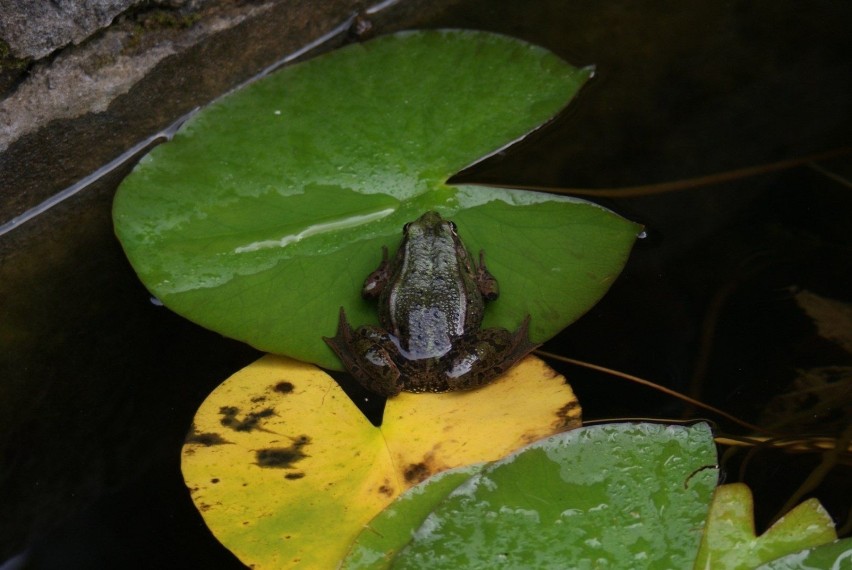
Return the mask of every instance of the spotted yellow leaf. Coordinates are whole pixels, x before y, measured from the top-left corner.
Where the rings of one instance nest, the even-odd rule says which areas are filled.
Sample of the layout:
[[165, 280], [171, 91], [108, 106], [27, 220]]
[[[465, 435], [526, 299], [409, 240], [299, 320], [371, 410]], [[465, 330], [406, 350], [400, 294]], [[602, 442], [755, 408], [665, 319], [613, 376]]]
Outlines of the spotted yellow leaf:
[[374, 428], [328, 374], [311, 365], [270, 354], [228, 378], [201, 405], [183, 450], [182, 470], [193, 499], [213, 534], [245, 563], [256, 568], [335, 568], [362, 527], [403, 491], [432, 474], [461, 465], [496, 460], [533, 441], [580, 425], [580, 407], [569, 385], [542, 361], [531, 356], [491, 384], [475, 391], [438, 394], [402, 394], [386, 403], [383, 426]]

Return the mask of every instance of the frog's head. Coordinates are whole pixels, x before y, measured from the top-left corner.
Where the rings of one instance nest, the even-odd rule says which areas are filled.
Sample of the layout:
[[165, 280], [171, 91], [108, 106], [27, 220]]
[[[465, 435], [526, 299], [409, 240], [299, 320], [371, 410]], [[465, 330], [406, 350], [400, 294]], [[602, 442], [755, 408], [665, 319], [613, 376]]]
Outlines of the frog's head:
[[410, 238], [414, 238], [425, 235], [447, 235], [457, 237], [455, 223], [449, 220], [445, 220], [437, 211], [428, 211], [419, 218], [412, 222], [406, 223], [403, 229], [404, 235]]

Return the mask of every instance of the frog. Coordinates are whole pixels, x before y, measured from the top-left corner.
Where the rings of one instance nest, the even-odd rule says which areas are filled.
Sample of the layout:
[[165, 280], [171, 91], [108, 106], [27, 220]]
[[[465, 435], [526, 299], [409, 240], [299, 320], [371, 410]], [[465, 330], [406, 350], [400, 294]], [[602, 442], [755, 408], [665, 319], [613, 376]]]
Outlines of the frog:
[[381, 264], [365, 279], [361, 293], [363, 298], [378, 303], [379, 326], [363, 325], [354, 330], [348, 322], [344, 308], [340, 307], [336, 336], [322, 338], [337, 355], [348, 372], [368, 391], [386, 397], [393, 397], [402, 392], [441, 392], [473, 389], [487, 384], [502, 374], [539, 345], [529, 340], [530, 315], [526, 316], [515, 332], [502, 328], [481, 328], [486, 303], [499, 297], [498, 281], [486, 268], [484, 250], [480, 250], [478, 264], [474, 263], [458, 234], [456, 224], [434, 211], [428, 211], [415, 220], [404, 225], [402, 240], [393, 258], [389, 259], [387, 246], [383, 246]]

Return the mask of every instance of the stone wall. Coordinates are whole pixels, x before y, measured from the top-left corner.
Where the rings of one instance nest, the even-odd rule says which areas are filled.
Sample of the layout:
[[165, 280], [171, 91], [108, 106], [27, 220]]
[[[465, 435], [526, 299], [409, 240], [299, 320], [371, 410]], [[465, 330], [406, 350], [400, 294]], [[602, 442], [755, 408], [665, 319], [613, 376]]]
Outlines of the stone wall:
[[258, 73], [267, 66], [324, 36], [330, 35], [317, 50], [330, 49], [352, 39], [355, 29], [347, 30], [351, 23], [369, 21], [381, 32], [417, 25], [452, 1], [407, 0], [377, 4], [360, 0], [147, 0], [61, 0], [38, 2], [27, 0], [0, 0], [0, 225], [88, 175], [197, 106], [201, 106]]

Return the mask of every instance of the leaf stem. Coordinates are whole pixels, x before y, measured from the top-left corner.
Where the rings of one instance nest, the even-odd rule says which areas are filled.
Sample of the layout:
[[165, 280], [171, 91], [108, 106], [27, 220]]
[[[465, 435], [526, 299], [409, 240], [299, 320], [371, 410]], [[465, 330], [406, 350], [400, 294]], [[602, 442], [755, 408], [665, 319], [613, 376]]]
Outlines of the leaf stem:
[[612, 375], [656, 390], [692, 405], [709, 411], [750, 430], [778, 436], [771, 431], [740, 419], [722, 410], [685, 395], [676, 391], [642, 378], [619, 371], [590, 363], [539, 350], [534, 352], [541, 356], [554, 359], [559, 361]]
[[747, 167], [691, 178], [658, 183], [617, 188], [562, 188], [532, 185], [523, 185], [480, 183], [477, 185], [496, 187], [529, 190], [560, 194], [614, 198], [631, 198], [648, 196], [683, 190], [715, 185], [743, 178], [767, 174], [806, 165], [812, 165], [817, 162], [834, 158], [852, 153], [852, 147], [842, 147], [823, 152], [761, 165]]

